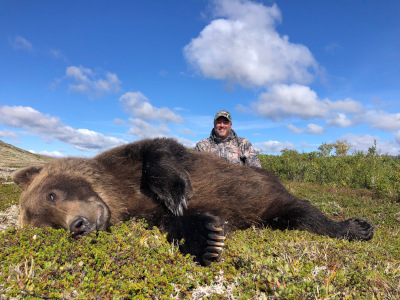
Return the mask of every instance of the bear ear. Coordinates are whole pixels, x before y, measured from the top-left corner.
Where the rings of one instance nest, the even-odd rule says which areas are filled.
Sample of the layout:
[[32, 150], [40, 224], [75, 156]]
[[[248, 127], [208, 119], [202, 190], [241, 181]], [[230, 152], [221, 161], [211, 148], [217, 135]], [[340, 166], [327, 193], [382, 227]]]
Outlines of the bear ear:
[[29, 167], [16, 171], [13, 175], [13, 179], [15, 183], [19, 186], [24, 189], [27, 188], [36, 175], [41, 171], [42, 167]]

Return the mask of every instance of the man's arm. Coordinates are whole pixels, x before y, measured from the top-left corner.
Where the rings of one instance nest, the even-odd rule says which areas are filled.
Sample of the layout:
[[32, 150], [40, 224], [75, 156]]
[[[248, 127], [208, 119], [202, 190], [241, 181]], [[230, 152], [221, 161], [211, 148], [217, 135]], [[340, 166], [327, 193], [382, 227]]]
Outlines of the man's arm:
[[209, 151], [209, 146], [208, 139], [204, 139], [204, 140], [199, 141], [196, 145], [193, 150], [195, 152], [200, 152]]
[[261, 164], [259, 160], [258, 155], [256, 151], [252, 145], [247, 139], [243, 139], [242, 144], [242, 154], [244, 155], [245, 159], [245, 164], [249, 166], [253, 166], [255, 167], [262, 168]]

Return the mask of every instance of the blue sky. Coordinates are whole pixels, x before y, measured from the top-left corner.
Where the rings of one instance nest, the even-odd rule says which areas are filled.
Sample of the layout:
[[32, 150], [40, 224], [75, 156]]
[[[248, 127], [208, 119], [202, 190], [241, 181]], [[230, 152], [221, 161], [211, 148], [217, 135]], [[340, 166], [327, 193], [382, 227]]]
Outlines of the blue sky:
[[347, 139], [353, 150], [366, 151], [376, 142], [381, 153], [400, 154], [400, 0], [359, 1], [280, 0], [276, 1], [212, 0], [52, 1], [18, 1], [6, 0], [0, 2], [0, 140], [33, 152], [58, 156], [91, 156], [110, 147], [148, 137], [163, 136], [174, 137], [188, 147], [209, 136], [215, 113], [222, 108], [230, 111], [233, 118], [233, 128], [239, 135], [250, 140], [257, 150], [275, 154], [286, 148], [306, 152], [315, 151], [321, 144]]

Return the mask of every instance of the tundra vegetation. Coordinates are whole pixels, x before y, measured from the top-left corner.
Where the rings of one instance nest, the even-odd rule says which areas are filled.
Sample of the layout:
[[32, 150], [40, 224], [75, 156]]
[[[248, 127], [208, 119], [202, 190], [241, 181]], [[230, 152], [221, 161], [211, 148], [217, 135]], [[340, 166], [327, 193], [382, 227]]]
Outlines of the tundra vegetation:
[[[323, 143], [317, 152], [302, 153], [292, 150], [285, 150], [278, 156], [259, 154], [262, 166], [279, 176], [287, 189], [299, 198], [308, 199], [328, 216], [339, 221], [356, 215], [369, 220], [377, 226], [374, 238], [367, 242], [338, 240], [300, 231], [284, 231], [252, 228], [230, 234], [226, 240], [222, 261], [205, 268], [195, 264], [190, 256], [185, 256], [155, 228], [149, 228], [144, 220], [133, 220], [113, 226], [109, 232], [103, 232], [75, 241], [66, 231], [49, 228], [35, 229], [9, 227], [0, 234], [0, 298], [73, 299], [103, 299], [134, 298], [172, 299], [177, 298], [209, 299], [400, 299], [400, 159], [378, 153], [375, 143], [367, 152], [348, 153], [351, 146], [344, 140], [330, 144]], [[18, 203], [19, 188], [12, 183], [10, 177], [4, 176], [0, 181], [0, 212], [8, 211]], [[12, 216], [3, 213], [1, 223]]]

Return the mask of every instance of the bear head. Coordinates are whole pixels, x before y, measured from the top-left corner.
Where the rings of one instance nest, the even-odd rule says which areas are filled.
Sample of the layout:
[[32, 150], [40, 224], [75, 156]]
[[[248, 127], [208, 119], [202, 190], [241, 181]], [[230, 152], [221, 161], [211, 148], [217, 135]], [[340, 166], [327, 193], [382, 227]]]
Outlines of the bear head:
[[23, 169], [16, 172], [13, 177], [15, 183], [21, 187], [23, 191], [20, 197], [20, 212], [19, 225], [33, 227], [44, 227], [63, 228], [71, 231], [73, 237], [78, 238], [100, 230], [106, 230], [108, 226], [111, 214], [108, 206], [99, 196], [94, 190], [91, 185], [83, 176], [79, 176], [80, 172], [76, 172], [73, 166], [73, 160], [67, 160], [68, 170], [59, 165], [64, 163], [59, 159], [55, 163], [50, 163], [42, 167], [32, 167]]

